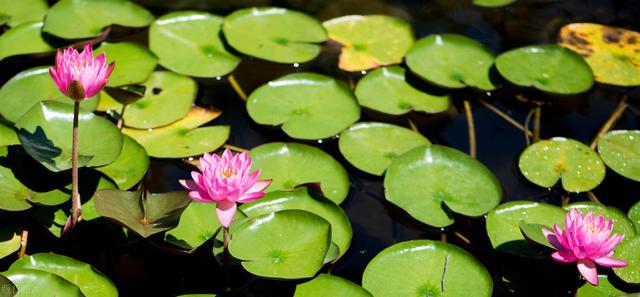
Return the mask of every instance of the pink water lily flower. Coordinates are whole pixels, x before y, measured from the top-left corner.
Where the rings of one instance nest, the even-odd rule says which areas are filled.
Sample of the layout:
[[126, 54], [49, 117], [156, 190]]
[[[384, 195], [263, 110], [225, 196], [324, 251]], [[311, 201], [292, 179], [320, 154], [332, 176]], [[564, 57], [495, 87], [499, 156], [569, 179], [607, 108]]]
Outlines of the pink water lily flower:
[[221, 157], [217, 155], [205, 153], [200, 159], [200, 165], [202, 173], [195, 171], [191, 173], [193, 180], [180, 180], [180, 182], [189, 192], [190, 197], [194, 200], [202, 202], [215, 202], [217, 207], [217, 217], [223, 227], [227, 228], [235, 215], [237, 208], [236, 202], [245, 203], [250, 202], [265, 196], [263, 190], [271, 184], [271, 180], [259, 180], [261, 172], [259, 169], [253, 172], [249, 172], [252, 162], [247, 153], [241, 153], [234, 156], [227, 148]]
[[88, 42], [80, 54], [75, 48], [68, 48], [57, 51], [55, 66], [50, 67], [50, 74], [59, 90], [67, 96], [75, 100], [81, 100], [95, 96], [99, 92], [104, 88], [115, 65], [114, 63], [106, 64], [106, 55], [103, 53], [94, 58], [92, 44]]
[[585, 216], [574, 208], [567, 215], [565, 219], [565, 230], [563, 231], [558, 225], [554, 225], [554, 232], [543, 228], [543, 232], [549, 242], [559, 250], [551, 254], [554, 261], [565, 263], [577, 262], [577, 266], [579, 271], [589, 283], [598, 286], [598, 276], [596, 264], [606, 267], [618, 268], [627, 266], [627, 262], [612, 257], [616, 246], [622, 241], [624, 235], [611, 234], [614, 222], [611, 220], [606, 220], [602, 214], [594, 218], [594, 212], [590, 212]]

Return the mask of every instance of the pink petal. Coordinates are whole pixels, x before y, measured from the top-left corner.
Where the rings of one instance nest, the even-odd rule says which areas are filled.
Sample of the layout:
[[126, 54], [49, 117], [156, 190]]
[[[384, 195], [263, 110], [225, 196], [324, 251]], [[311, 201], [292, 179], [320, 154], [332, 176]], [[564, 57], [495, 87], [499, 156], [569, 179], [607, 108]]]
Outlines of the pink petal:
[[217, 216], [219, 221], [223, 227], [228, 228], [235, 215], [237, 210], [237, 206], [235, 202], [227, 200], [224, 200], [216, 203], [216, 210]]
[[246, 193], [236, 201], [243, 203], [248, 203], [256, 200], [263, 197], [266, 194], [262, 192], [256, 192], [252, 193]]
[[618, 268], [625, 267], [629, 264], [628, 263], [622, 260], [610, 257], [604, 257], [593, 260], [596, 261], [594, 262], [602, 266], [607, 267]]
[[583, 260], [578, 260], [577, 266], [579, 271], [586, 280], [590, 283], [595, 286], [597, 286], [599, 282], [597, 270], [595, 264], [592, 260], [588, 259], [581, 259]]
[[565, 263], [570, 263], [576, 261], [577, 259], [573, 253], [569, 251], [565, 250], [561, 250], [557, 251], [552, 254], [552, 258], [558, 262]]
[[247, 190], [247, 192], [251, 193], [256, 192], [261, 192], [269, 186], [272, 182], [272, 180], [263, 180], [255, 183], [252, 187]]

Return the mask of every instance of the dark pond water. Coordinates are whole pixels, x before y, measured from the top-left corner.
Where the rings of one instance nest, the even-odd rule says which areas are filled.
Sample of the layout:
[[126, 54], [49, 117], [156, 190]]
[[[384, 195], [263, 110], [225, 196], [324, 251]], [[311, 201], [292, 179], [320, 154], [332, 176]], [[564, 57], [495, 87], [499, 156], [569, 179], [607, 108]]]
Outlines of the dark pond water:
[[[473, 6], [470, 1], [448, 0], [394, 1], [371, 0], [305, 1], [180, 1], [140, 0], [158, 16], [172, 10], [189, 8], [200, 9], [224, 15], [241, 5], [271, 4], [305, 11], [322, 20], [349, 14], [391, 14], [411, 22], [418, 38], [433, 33], [459, 33], [481, 41], [497, 53], [523, 45], [553, 42], [558, 29], [568, 22], [585, 21], [620, 26], [638, 31], [640, 27], [640, 3], [636, 0], [601, 1], [591, 0], [520, 0], [517, 4], [501, 9], [486, 9]], [[462, 98], [473, 101], [478, 143], [478, 159], [491, 169], [504, 187], [504, 200], [532, 200], [560, 204], [560, 190], [542, 189], [526, 181], [517, 170], [517, 158], [526, 145], [523, 133], [511, 126], [476, 101], [480, 98], [487, 100], [522, 123], [533, 105], [516, 100], [516, 95], [525, 94], [528, 98], [549, 101], [542, 111], [542, 137], [565, 136], [589, 143], [625, 93], [631, 104], [614, 128], [619, 129], [638, 129], [640, 125], [640, 89], [618, 88], [598, 85], [586, 94], [568, 98], [548, 98], [542, 94], [506, 85], [494, 93], [459, 92], [454, 94], [454, 106], [445, 115], [429, 116], [415, 113], [409, 116], [432, 142], [468, 151], [466, 119], [460, 109]], [[381, 250], [397, 242], [423, 238], [440, 240], [444, 233], [448, 241], [470, 251], [488, 268], [494, 278], [494, 296], [572, 296], [576, 280], [568, 277], [574, 266], [556, 264], [549, 261], [529, 261], [493, 251], [487, 237], [483, 218], [456, 217], [456, 224], [444, 230], [432, 228], [416, 221], [383, 199], [382, 178], [365, 174], [350, 166], [338, 152], [336, 138], [313, 144], [330, 153], [348, 169], [351, 181], [350, 195], [342, 205], [351, 220], [354, 232], [351, 249], [335, 266], [324, 269], [359, 283], [366, 264]], [[115, 224], [103, 222], [99, 224], [83, 224], [71, 234], [58, 239], [33, 223], [29, 249], [31, 253], [51, 250], [91, 263], [115, 282], [122, 296], [173, 296], [186, 293], [223, 293], [223, 282], [230, 283], [229, 296], [292, 296], [296, 282], [255, 279], [238, 267], [225, 275], [211, 256], [211, 242], [192, 254], [184, 254], [163, 246], [160, 236], [147, 240], [126, 238]], [[204, 106], [215, 106], [224, 112], [213, 124], [231, 125], [232, 134], [229, 143], [247, 149], [272, 141], [292, 141], [279, 130], [258, 126], [248, 117], [244, 105], [224, 79], [201, 80], [197, 103]], [[234, 74], [247, 93], [266, 82], [291, 72], [310, 71], [324, 73], [346, 80], [357, 80], [361, 75], [349, 75], [336, 70], [337, 49], [328, 45], [322, 55], [311, 63], [297, 66], [274, 64], [247, 57]], [[617, 206], [625, 211], [640, 198], [640, 185], [607, 170], [607, 180], [593, 192], [604, 204]], [[178, 161], [153, 160], [144, 184], [154, 193], [181, 189], [176, 180], [188, 177], [190, 168]], [[32, 66], [52, 64], [52, 56], [33, 59], [12, 59], [1, 64], [0, 83], [4, 82], [19, 71]], [[387, 121], [407, 126], [407, 118], [389, 118], [365, 112], [361, 120]], [[146, 31], [127, 37], [111, 37], [116, 40], [127, 39], [145, 42]], [[0, 270], [4, 270], [14, 259], [10, 257], [0, 261]], [[571, 195], [571, 201], [589, 200], [584, 194]], [[455, 233], [463, 234], [470, 242], [463, 241]]]

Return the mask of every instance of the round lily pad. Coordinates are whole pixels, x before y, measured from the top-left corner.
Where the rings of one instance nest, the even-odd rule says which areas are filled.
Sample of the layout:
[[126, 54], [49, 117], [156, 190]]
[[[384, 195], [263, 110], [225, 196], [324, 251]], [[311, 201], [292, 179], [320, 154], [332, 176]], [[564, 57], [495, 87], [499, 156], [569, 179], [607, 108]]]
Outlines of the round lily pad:
[[[37, 103], [46, 100], [52, 100], [69, 103], [74, 102], [58, 90], [50, 76], [48, 67], [42, 66], [22, 71], [13, 77], [0, 88], [0, 114], [9, 121], [16, 122], [20, 117]], [[81, 101], [81, 108], [87, 110], [94, 110], [98, 103], [97, 96]]]
[[36, 192], [23, 185], [14, 175], [11, 169], [1, 166], [0, 167], [0, 192], [3, 194], [0, 197], [0, 209], [10, 211], [21, 211], [31, 208], [33, 203], [41, 205], [58, 205], [65, 202], [70, 199], [69, 193], [59, 190], [54, 190], [47, 192]]
[[497, 206], [501, 199], [502, 189], [497, 179], [482, 163], [455, 149], [439, 145], [429, 145], [416, 148], [394, 159], [388, 168], [384, 180], [385, 196], [387, 200], [403, 209], [416, 219], [426, 224], [437, 227], [444, 227], [454, 223], [452, 212], [470, 216], [481, 216]]
[[368, 173], [381, 176], [395, 158], [416, 147], [426, 145], [431, 143], [425, 137], [418, 133], [406, 128], [386, 123], [370, 122], [361, 122], [352, 126], [340, 134], [339, 143], [339, 148], [344, 158], [357, 168]]
[[334, 136], [358, 120], [360, 116], [360, 109], [355, 98], [347, 86], [330, 77], [313, 73], [295, 73], [281, 77], [262, 86], [255, 90], [250, 96], [247, 103], [247, 110], [251, 118], [259, 124], [268, 125], [282, 125], [282, 130], [291, 137], [301, 139], [320, 139]]
[[420, 91], [409, 84], [405, 79], [405, 72], [404, 68], [397, 66], [383, 67], [370, 72], [359, 81], [355, 90], [355, 94], [360, 105], [386, 114], [397, 115], [405, 114], [411, 110], [420, 111], [428, 113], [437, 113], [445, 111], [449, 108], [451, 101], [449, 95], [434, 95]]
[[109, 78], [107, 86], [118, 86], [141, 83], [147, 80], [155, 68], [158, 60], [147, 48], [139, 44], [130, 42], [111, 43], [107, 42], [103, 42], [94, 52], [96, 56], [104, 52], [107, 58], [107, 63], [115, 62], [116, 66]]
[[587, 282], [584, 282], [578, 289], [574, 297], [613, 297], [611, 296], [620, 297], [626, 296], [624, 291], [620, 290], [613, 286], [609, 280], [607, 275], [598, 275], [598, 286], [594, 286]]
[[638, 233], [640, 233], [640, 201], [636, 203], [630, 208], [630, 209], [627, 216], [632, 222], [635, 226], [637, 234]]
[[484, 266], [466, 251], [451, 244], [428, 240], [414, 240], [398, 243], [380, 252], [367, 266], [363, 276], [362, 286], [374, 296], [397, 297], [406, 297], [411, 296], [420, 297], [427, 296], [458, 297], [469, 296], [471, 291], [475, 297], [487, 297], [492, 295], [493, 283], [490, 275]]
[[371, 69], [381, 66], [400, 63], [408, 50], [414, 42], [413, 32], [411, 26], [403, 20], [392, 16], [382, 15], [350, 15], [332, 19], [324, 22], [323, 25], [328, 32], [329, 39], [336, 41], [343, 46], [339, 60], [339, 68], [346, 71], [359, 71]]
[[591, 190], [600, 184], [603, 180], [605, 176], [605, 168], [603, 163], [598, 154], [587, 146], [578, 141], [561, 137], [554, 138], [540, 141], [526, 148], [519, 158], [519, 168], [523, 175], [531, 182], [539, 186], [549, 188], [553, 186], [560, 180], [562, 181], [562, 187], [569, 192], [582, 192]]
[[11, 56], [26, 54], [43, 53], [55, 51], [55, 49], [42, 38], [41, 31], [43, 24], [40, 20], [33, 22], [25, 22], [4, 32], [0, 37], [0, 61]]
[[640, 284], [640, 237], [636, 237], [634, 238], [630, 238], [622, 243], [616, 247], [615, 257], [625, 261], [628, 263], [628, 266], [621, 268], [614, 268], [614, 273], [623, 280], [628, 283], [633, 284]]
[[8, 16], [7, 24], [12, 28], [24, 23], [36, 21], [42, 21], [49, 7], [46, 0], [22, 0], [18, 1], [12, 0], [0, 0], [0, 15]]
[[589, 23], [573, 23], [565, 26], [560, 30], [558, 43], [562, 46], [569, 48], [582, 56], [591, 67], [596, 81], [603, 83], [620, 86], [636, 86], [640, 85], [640, 44], [640, 33], [633, 31], [615, 27]]
[[206, 152], [214, 151], [225, 143], [229, 136], [230, 130], [229, 126], [212, 126], [200, 127], [219, 116], [221, 112], [206, 109], [201, 107], [193, 106], [185, 117], [167, 126], [153, 129], [144, 129], [144, 130], [125, 128], [123, 132], [131, 137], [144, 147], [150, 157], [165, 158], [181, 158], [200, 155]]
[[318, 183], [325, 197], [339, 205], [345, 199], [348, 193], [350, 182], [346, 171], [343, 166], [330, 155], [319, 149], [305, 144], [276, 142], [262, 145], [252, 149], [249, 154], [253, 161], [252, 170], [261, 169], [261, 179], [272, 179], [272, 184], [265, 190], [269, 192], [281, 190], [291, 190], [300, 185], [311, 183]]
[[205, 203], [196, 201], [192, 201], [183, 212], [180, 217], [178, 225], [165, 233], [165, 241], [182, 248], [191, 250], [196, 248], [203, 244], [208, 240], [215, 235], [216, 231], [221, 227], [216, 215], [216, 203]]
[[223, 28], [224, 35], [231, 46], [242, 53], [269, 61], [283, 63], [303, 63], [313, 59], [321, 52], [321, 43], [327, 39], [327, 34], [321, 23], [314, 18], [301, 12], [275, 7], [255, 7], [237, 10], [225, 18]]
[[148, 11], [142, 7], [132, 2], [125, 0], [61, 0], [52, 6], [47, 13], [44, 24], [44, 32], [66, 39], [77, 39], [94, 37], [100, 34], [104, 28], [113, 25], [138, 28], [148, 26], [154, 19], [153, 15]]
[[329, 274], [321, 274], [310, 281], [296, 285], [294, 297], [373, 297], [371, 294], [358, 285], [348, 280]]
[[547, 92], [555, 94], [575, 94], [584, 92], [591, 88], [593, 84], [593, 75], [591, 69], [581, 56], [574, 52], [558, 45], [535, 45], [515, 49], [504, 53], [496, 58], [496, 66], [501, 75], [506, 79], [517, 85], [527, 87], [532, 87]]
[[[19, 250], [21, 246], [21, 242], [20, 229], [14, 224], [5, 221], [0, 228], [0, 259], [4, 258], [14, 253]], [[0, 281], [0, 287], [2, 284]]]
[[306, 211], [296, 210], [285, 210], [263, 215], [247, 220], [234, 232], [229, 247], [230, 254], [242, 261], [242, 266], [249, 272], [258, 276], [285, 279], [293, 279], [311, 277], [321, 268], [331, 240], [331, 228], [329, 223], [321, 217]]
[[0, 273], [10, 280], [17, 288], [19, 292], [13, 297], [30, 297], [34, 296], [43, 297], [58, 297], [62, 296], [67, 297], [86, 297], [81, 291], [79, 287], [60, 276], [49, 272], [31, 269], [16, 269]]
[[15, 130], [1, 123], [0, 124], [0, 147], [15, 145], [19, 144], [19, 140], [18, 138]]
[[103, 173], [116, 183], [118, 188], [126, 190], [137, 184], [145, 175], [149, 166], [149, 158], [144, 148], [129, 136], [125, 135], [121, 152], [117, 159], [110, 164], [95, 169]]
[[406, 62], [411, 71], [427, 81], [446, 88], [457, 88], [472, 87], [483, 90], [491, 90], [496, 89], [490, 78], [490, 71], [494, 62], [493, 53], [477, 41], [460, 35], [452, 34], [442, 34], [440, 35], [430, 35], [419, 40], [415, 43], [406, 55]]
[[524, 222], [528, 224], [539, 224], [551, 228], [556, 224], [563, 226], [566, 213], [561, 207], [542, 203], [527, 201], [513, 201], [502, 204], [488, 213], [486, 219], [486, 229], [493, 248], [499, 251], [510, 253], [527, 257], [548, 257], [548, 254], [541, 255], [539, 251], [529, 244], [523, 235], [520, 228], [520, 223]]
[[598, 153], [607, 166], [619, 174], [635, 181], [640, 182], [640, 130], [617, 130], [606, 133], [598, 142]]
[[612, 233], [622, 234], [626, 235], [622, 242], [626, 242], [636, 236], [636, 231], [632, 222], [627, 217], [625, 213], [614, 207], [610, 206], [605, 206], [592, 202], [577, 202], [569, 204], [565, 208], [565, 210], [569, 211], [574, 208], [580, 211], [585, 215], [590, 212], [594, 212], [595, 215], [604, 215], [605, 219], [610, 220], [614, 220], [613, 230]]
[[239, 63], [240, 59], [227, 51], [221, 38], [223, 18], [205, 12], [187, 11], [169, 13], [159, 18], [151, 26], [149, 32], [149, 47], [159, 58], [159, 62], [163, 67], [182, 74], [199, 77], [216, 77], [225, 75], [233, 71]]
[[515, 2], [517, 1], [515, 0], [473, 0], [473, 4], [484, 7], [499, 7], [506, 6]]

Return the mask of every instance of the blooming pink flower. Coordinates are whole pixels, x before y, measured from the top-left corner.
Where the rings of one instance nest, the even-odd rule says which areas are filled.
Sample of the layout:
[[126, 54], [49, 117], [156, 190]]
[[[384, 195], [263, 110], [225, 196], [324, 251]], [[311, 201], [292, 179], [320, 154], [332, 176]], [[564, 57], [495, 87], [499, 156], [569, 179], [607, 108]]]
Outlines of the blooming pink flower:
[[553, 232], [544, 228], [542, 230], [548, 241], [559, 250], [552, 254], [552, 258], [556, 261], [566, 263], [577, 262], [577, 266], [579, 271], [589, 283], [598, 286], [598, 275], [595, 263], [596, 264], [607, 267], [619, 268], [627, 266], [627, 262], [612, 257], [614, 253], [614, 249], [622, 240], [624, 236], [615, 234], [610, 237], [614, 223], [613, 220], [605, 220], [604, 216], [600, 215], [594, 218], [594, 213], [590, 212], [585, 216], [574, 208], [567, 215], [565, 219], [565, 229], [564, 231], [556, 224]]
[[50, 68], [50, 74], [59, 90], [67, 96], [75, 100], [81, 100], [95, 96], [98, 92], [104, 88], [115, 65], [114, 62], [106, 66], [106, 57], [105, 52], [94, 58], [92, 44], [88, 42], [80, 54], [75, 48], [67, 48], [63, 50], [58, 50], [56, 57], [56, 65]]
[[237, 210], [236, 202], [245, 203], [250, 202], [265, 196], [263, 190], [271, 184], [271, 180], [258, 181], [261, 171], [257, 170], [251, 173], [249, 172], [252, 162], [251, 158], [245, 153], [236, 154], [234, 157], [227, 148], [221, 157], [217, 155], [205, 153], [200, 159], [200, 165], [202, 173], [194, 171], [191, 173], [193, 180], [180, 180], [180, 182], [189, 192], [190, 197], [194, 200], [202, 202], [215, 202], [217, 207], [217, 216], [222, 226], [228, 227], [234, 216]]

